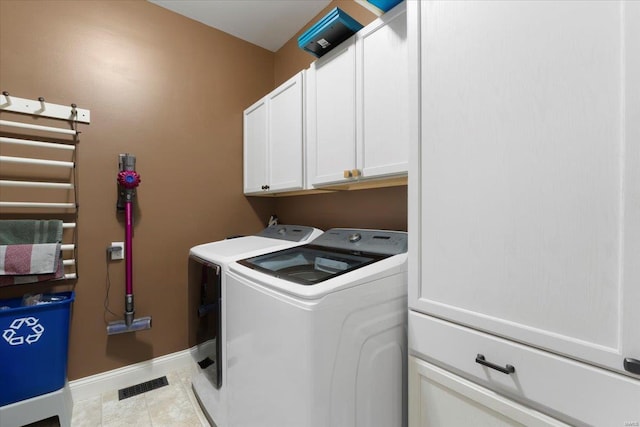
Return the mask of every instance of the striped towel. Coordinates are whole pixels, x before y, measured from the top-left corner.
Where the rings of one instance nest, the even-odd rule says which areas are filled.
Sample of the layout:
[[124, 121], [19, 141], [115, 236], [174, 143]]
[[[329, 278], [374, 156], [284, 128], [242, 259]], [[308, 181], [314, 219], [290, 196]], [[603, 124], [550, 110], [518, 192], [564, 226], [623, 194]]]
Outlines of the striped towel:
[[49, 243], [47, 244], [34, 244], [4, 245], [0, 246], [0, 275], [34, 275], [55, 273], [60, 255], [60, 243]]
[[64, 276], [64, 268], [61, 254], [62, 220], [3, 220], [0, 224], [0, 286], [31, 283], [61, 278]]
[[59, 279], [64, 276], [64, 268], [60, 250], [60, 243], [55, 244], [17, 245], [12, 245], [0, 246], [0, 286], [5, 286], [40, 282], [50, 280]]
[[0, 275], [0, 287], [6, 286], [17, 285], [42, 282], [44, 281], [60, 279], [64, 277], [64, 268], [62, 260], [60, 258], [56, 272], [47, 274], [31, 275], [20, 275], [4, 276]]
[[0, 220], [0, 245], [27, 244], [56, 243], [62, 241], [63, 223], [61, 220]]

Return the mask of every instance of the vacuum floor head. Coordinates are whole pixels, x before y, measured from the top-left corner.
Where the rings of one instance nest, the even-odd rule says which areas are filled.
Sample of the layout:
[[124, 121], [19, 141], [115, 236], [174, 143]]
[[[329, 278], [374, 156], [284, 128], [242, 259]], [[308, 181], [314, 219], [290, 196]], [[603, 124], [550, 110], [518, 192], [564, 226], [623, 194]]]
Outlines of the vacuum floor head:
[[127, 325], [124, 320], [117, 321], [111, 322], [107, 325], [107, 334], [112, 335], [137, 331], [150, 329], [152, 322], [152, 318], [149, 316], [132, 320], [131, 325]]

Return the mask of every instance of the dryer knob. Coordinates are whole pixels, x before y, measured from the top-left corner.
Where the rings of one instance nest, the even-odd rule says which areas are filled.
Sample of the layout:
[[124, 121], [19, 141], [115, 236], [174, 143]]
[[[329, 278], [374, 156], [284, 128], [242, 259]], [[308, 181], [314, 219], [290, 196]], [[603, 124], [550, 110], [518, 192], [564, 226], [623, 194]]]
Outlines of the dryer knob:
[[358, 242], [362, 237], [360, 233], [353, 233], [355, 234], [351, 234], [348, 239], [349, 239], [349, 242], [354, 243]]

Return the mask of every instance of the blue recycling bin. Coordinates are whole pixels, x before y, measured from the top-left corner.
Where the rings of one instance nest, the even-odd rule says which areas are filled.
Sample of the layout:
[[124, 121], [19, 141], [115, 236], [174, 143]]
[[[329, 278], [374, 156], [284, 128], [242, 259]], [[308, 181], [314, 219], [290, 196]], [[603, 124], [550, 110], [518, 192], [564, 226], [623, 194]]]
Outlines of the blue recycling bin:
[[75, 297], [74, 291], [51, 294], [45, 294], [42, 299], [45, 303], [23, 307], [21, 298], [0, 300], [0, 406], [6, 405], [55, 391], [64, 387], [66, 379], [71, 305]]

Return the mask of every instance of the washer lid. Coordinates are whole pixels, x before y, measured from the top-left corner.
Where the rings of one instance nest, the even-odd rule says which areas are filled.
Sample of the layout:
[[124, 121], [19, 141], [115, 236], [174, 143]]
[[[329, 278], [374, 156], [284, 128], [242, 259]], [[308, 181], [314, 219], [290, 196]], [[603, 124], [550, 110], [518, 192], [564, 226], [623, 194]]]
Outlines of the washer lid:
[[227, 264], [237, 260], [261, 254], [270, 251], [274, 251], [297, 245], [310, 240], [322, 234], [321, 230], [312, 227], [292, 225], [279, 225], [264, 229], [255, 235], [238, 237], [199, 245], [192, 247], [189, 254], [210, 262]]
[[393, 255], [389, 254], [369, 253], [330, 248], [314, 245], [305, 245], [286, 249], [238, 261], [242, 265], [275, 277], [303, 285], [313, 285], [368, 265]]

